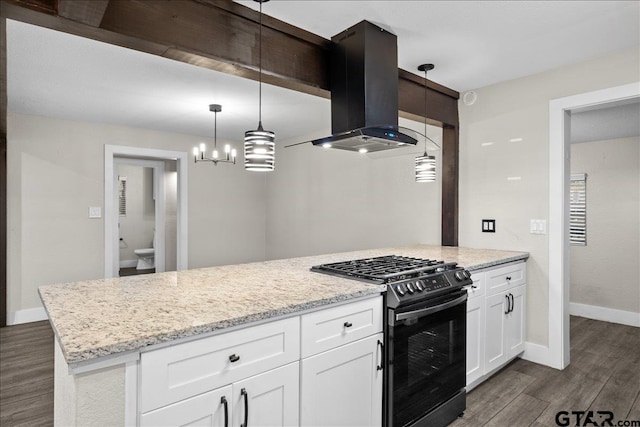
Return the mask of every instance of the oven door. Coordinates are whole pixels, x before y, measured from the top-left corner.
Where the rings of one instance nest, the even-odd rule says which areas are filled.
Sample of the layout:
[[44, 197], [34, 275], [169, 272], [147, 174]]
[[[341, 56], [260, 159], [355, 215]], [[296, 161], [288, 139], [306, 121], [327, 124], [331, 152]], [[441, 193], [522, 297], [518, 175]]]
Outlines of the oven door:
[[388, 311], [388, 338], [387, 426], [400, 427], [412, 425], [443, 403], [464, 389], [466, 378], [466, 306], [467, 294], [465, 289], [424, 302], [394, 310]]

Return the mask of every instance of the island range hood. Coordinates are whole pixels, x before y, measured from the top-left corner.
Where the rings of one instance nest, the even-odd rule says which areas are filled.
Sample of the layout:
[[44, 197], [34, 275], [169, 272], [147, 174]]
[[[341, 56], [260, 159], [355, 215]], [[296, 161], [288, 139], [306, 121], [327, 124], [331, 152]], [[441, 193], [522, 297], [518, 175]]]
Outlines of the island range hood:
[[368, 21], [361, 22], [332, 37], [331, 60], [331, 95], [332, 135], [311, 141], [313, 145], [365, 153], [392, 149], [404, 146], [415, 146], [418, 141], [418, 133], [398, 126], [398, 88], [397, 37], [390, 32]]

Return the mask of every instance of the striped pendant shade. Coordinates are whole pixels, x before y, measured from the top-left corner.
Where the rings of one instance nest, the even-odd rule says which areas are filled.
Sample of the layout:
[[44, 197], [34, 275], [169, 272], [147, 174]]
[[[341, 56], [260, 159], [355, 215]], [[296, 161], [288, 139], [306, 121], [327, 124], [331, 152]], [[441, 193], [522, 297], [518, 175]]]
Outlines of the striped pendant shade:
[[252, 171], [270, 171], [274, 170], [275, 162], [275, 132], [264, 130], [260, 121], [258, 129], [246, 131], [244, 141], [244, 158], [245, 170]]
[[415, 182], [435, 182], [436, 178], [436, 160], [434, 156], [430, 156], [425, 153], [424, 155], [415, 158]]

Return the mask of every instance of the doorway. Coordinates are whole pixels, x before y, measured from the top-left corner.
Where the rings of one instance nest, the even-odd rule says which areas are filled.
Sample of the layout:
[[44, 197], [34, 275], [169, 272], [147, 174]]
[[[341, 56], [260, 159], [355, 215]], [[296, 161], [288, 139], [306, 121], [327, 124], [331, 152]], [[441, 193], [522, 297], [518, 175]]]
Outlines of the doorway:
[[552, 100], [549, 103], [549, 268], [549, 325], [548, 332], [549, 340], [546, 354], [537, 355], [537, 361], [557, 369], [564, 369], [570, 363], [569, 318], [570, 314], [569, 305], [570, 270], [569, 255], [570, 250], [569, 237], [569, 196], [570, 174], [570, 128], [571, 112], [583, 109], [621, 102], [640, 97], [640, 81], [630, 84]]
[[168, 200], [165, 188], [165, 163], [162, 161], [120, 157], [114, 157], [114, 188], [116, 188], [114, 205], [117, 212], [113, 216], [115, 221], [114, 228], [117, 232], [113, 237], [119, 240], [114, 244], [114, 277], [152, 273], [165, 271], [165, 250], [166, 238], [166, 205], [176, 205]]
[[[122, 249], [125, 253], [132, 252], [135, 258], [129, 253], [129, 257], [124, 259], [123, 265], [130, 265], [134, 260], [137, 268], [140, 257], [146, 257], [140, 264], [141, 270], [150, 270], [152, 265], [155, 272], [164, 272], [168, 260], [175, 259], [175, 263], [168, 262], [171, 270], [182, 270], [187, 268], [187, 152], [182, 152], [119, 146], [105, 145], [105, 278], [119, 277], [121, 266], [120, 254]], [[142, 222], [152, 223], [155, 230], [144, 230], [140, 233], [123, 235], [121, 213], [126, 213], [126, 204], [130, 200], [122, 199], [122, 189], [127, 187], [129, 178], [120, 171], [140, 172], [143, 188], [145, 169], [147, 176], [147, 207], [141, 202], [139, 217], [147, 217], [144, 221], [140, 220], [138, 226], [143, 229]], [[167, 190], [172, 188], [164, 183], [169, 175], [176, 181], [172, 191], [175, 195], [173, 206], [175, 210], [174, 225], [175, 235], [170, 248], [165, 245], [167, 232], [166, 197]], [[166, 174], [167, 164], [175, 164], [175, 174]], [[151, 251], [154, 258], [150, 259]], [[137, 249], [139, 254], [133, 253]]]

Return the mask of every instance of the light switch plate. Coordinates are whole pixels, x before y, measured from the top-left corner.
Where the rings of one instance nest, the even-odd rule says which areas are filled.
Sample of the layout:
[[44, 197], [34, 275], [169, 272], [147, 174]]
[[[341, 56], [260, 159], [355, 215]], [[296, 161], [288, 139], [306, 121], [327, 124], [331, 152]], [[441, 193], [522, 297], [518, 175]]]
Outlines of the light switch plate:
[[530, 234], [547, 234], [546, 227], [546, 220], [542, 219], [531, 219], [530, 222]]
[[89, 218], [93, 219], [97, 218], [101, 218], [101, 207], [89, 207]]

